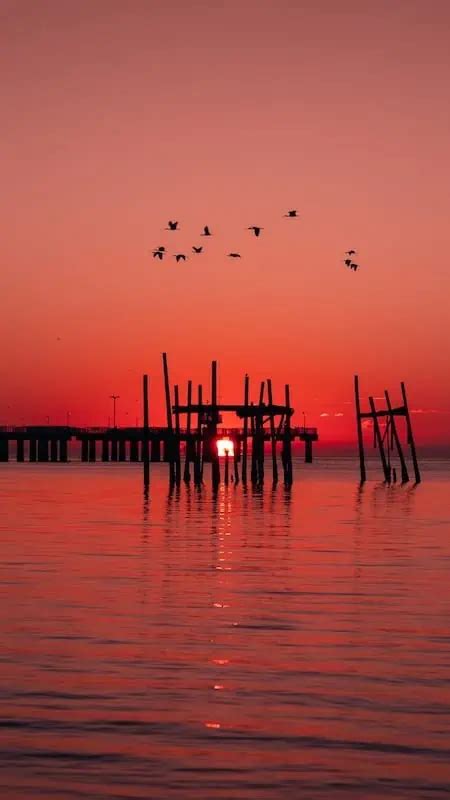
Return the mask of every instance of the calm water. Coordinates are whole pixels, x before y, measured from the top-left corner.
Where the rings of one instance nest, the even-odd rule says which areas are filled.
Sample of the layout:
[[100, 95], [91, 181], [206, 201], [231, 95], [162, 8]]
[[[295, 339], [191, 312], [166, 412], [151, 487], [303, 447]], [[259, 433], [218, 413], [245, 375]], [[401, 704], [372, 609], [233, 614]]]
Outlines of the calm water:
[[268, 487], [260, 494], [231, 486], [214, 497], [210, 488], [169, 493], [163, 464], [153, 469], [150, 501], [143, 496], [139, 468], [134, 465], [0, 465], [0, 600], [1, 606], [0, 711], [0, 794], [2, 798], [132, 798], [277, 800], [281, 798], [445, 798], [450, 793], [450, 472], [444, 463], [426, 463], [423, 484], [415, 489], [368, 484], [359, 492], [352, 463], [329, 462], [299, 469], [292, 492]]

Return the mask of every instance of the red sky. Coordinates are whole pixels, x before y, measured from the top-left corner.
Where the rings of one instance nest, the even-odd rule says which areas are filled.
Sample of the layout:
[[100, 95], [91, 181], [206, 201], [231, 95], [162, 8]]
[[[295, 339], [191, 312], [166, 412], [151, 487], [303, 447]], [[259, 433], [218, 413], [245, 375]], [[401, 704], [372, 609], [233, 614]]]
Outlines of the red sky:
[[[119, 393], [119, 423], [133, 422], [140, 411], [140, 375], [151, 374], [153, 422], [163, 421], [160, 352], [168, 350], [173, 380], [206, 381], [210, 359], [219, 360], [221, 399], [241, 397], [243, 373], [249, 371], [255, 390], [261, 378], [272, 377], [277, 400], [286, 381], [291, 382], [293, 405], [330, 440], [353, 438], [352, 375], [359, 372], [365, 394], [391, 388], [396, 401], [399, 380], [407, 382], [420, 441], [450, 440], [449, 306], [450, 122], [450, 4], [436, 0], [352, 0], [204, 2], [4, 0], [0, 12], [0, 62], [3, 78], [2, 175], [1, 366], [0, 423], [63, 421], [69, 409], [74, 424], [105, 424], [111, 411], [110, 393]], [[199, 232], [205, 223], [215, 232], [204, 254], [179, 265], [171, 258], [161, 264], [150, 257], [149, 250], [164, 243], [172, 253], [200, 243]], [[340, 262], [348, 247], [356, 247], [361, 268], [355, 275]], [[168, 218], [180, 220], [181, 230], [173, 235], [163, 230]], [[258, 241], [245, 228], [256, 223], [265, 227]], [[299, 221], [282, 218], [291, 206], [302, 211]], [[241, 262], [225, 258], [230, 249], [242, 252]]]

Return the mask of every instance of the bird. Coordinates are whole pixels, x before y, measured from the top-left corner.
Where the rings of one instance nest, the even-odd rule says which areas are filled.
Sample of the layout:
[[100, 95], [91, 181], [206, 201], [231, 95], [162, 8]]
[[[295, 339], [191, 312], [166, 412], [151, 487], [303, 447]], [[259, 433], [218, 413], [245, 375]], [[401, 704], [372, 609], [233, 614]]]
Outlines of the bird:
[[344, 260], [345, 265], [348, 267], [350, 267], [351, 263], [352, 263], [350, 258], [348, 258]]
[[202, 236], [211, 236], [212, 234], [210, 231], [208, 225], [204, 226]]
[[173, 231], [178, 229], [178, 221], [173, 221], [169, 220], [168, 223], [168, 227], [165, 229]]
[[358, 269], [359, 265], [353, 262], [351, 262], [350, 265], [350, 269], [354, 270], [355, 272]]
[[185, 261], [187, 257], [185, 254], [175, 254], [174, 256], [177, 262], [178, 262], [181, 260]]
[[238, 253], [234, 252], [230, 252], [228, 255], [228, 257], [235, 258], [241, 258], [241, 255]]
[[286, 217], [293, 218], [298, 216], [297, 211], [296, 209], [292, 210], [289, 210], [287, 214], [283, 215]]
[[356, 254], [356, 251], [353, 249], [348, 250], [350, 251], [346, 251], [346, 255], [350, 256]]
[[194, 253], [199, 254], [202, 252], [203, 248], [202, 246], [196, 247], [197, 246], [193, 246], [192, 249]]
[[161, 260], [162, 260], [164, 255], [165, 255], [165, 249], [164, 245], [154, 249], [152, 252], [154, 258], [157, 257]]
[[258, 238], [262, 229], [260, 226], [250, 226], [249, 225], [248, 230], [253, 230], [255, 236]]

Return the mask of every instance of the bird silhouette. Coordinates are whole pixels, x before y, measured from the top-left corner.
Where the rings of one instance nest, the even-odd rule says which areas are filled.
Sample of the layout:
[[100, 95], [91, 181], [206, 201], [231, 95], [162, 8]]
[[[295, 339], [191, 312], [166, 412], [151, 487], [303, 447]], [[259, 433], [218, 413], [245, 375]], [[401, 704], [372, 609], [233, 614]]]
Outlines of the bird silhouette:
[[296, 209], [292, 210], [289, 210], [287, 214], [283, 215], [286, 217], [293, 218], [298, 216], [297, 211]]
[[255, 236], [258, 237], [259, 237], [260, 233], [263, 228], [259, 226], [249, 226], [248, 229], [253, 231]]
[[202, 236], [211, 236], [212, 234], [208, 226], [204, 226]]
[[235, 258], [241, 258], [241, 255], [238, 253], [234, 252], [230, 252], [228, 255], [228, 257]]
[[169, 219], [168, 223], [168, 227], [165, 229], [173, 231], [178, 229], [178, 222], [176, 221], [170, 221]]
[[346, 259], [345, 258], [344, 262], [347, 267], [350, 267], [351, 263], [352, 263], [350, 258]]
[[185, 261], [187, 257], [185, 254], [175, 254], [174, 256], [177, 262], [178, 262], [181, 260]]
[[202, 246], [196, 247], [197, 246], [193, 246], [192, 249], [194, 253], [199, 254], [202, 252], [203, 248]]
[[351, 262], [350, 265], [350, 269], [351, 269], [355, 271], [359, 268], [359, 265], [353, 262]]
[[162, 260], [165, 254], [164, 248], [162, 249], [158, 249], [153, 251], [153, 257], [156, 258], [156, 257], [160, 259], [158, 260]]
[[346, 251], [346, 255], [350, 256], [356, 254], [356, 251], [353, 249], [348, 250], [350, 251]]

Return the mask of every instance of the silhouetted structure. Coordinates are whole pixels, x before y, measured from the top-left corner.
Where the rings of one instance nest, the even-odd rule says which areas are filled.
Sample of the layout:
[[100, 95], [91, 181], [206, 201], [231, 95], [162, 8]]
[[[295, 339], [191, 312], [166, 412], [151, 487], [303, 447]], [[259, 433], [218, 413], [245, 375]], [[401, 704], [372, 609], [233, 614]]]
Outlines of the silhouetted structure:
[[[273, 403], [271, 380], [262, 381], [258, 403], [250, 401], [250, 382], [247, 374], [244, 379], [243, 403], [222, 403], [218, 401], [217, 378], [217, 363], [213, 361], [211, 367], [211, 403], [204, 402], [202, 385], [197, 385], [197, 402], [193, 402], [192, 381], [188, 380], [186, 405], [180, 402], [178, 386], [174, 386], [172, 402], [167, 355], [162, 355], [165, 397], [166, 427], [151, 427], [149, 409], [149, 380], [147, 374], [143, 376], [142, 390], [143, 400], [143, 427], [120, 427], [29, 426], [0, 428], [0, 461], [9, 461], [10, 445], [15, 445], [16, 460], [22, 462], [26, 460], [40, 462], [67, 462], [69, 458], [69, 445], [74, 440], [81, 444], [81, 461], [94, 463], [99, 459], [104, 462], [142, 462], [144, 467], [144, 482], [148, 486], [150, 477], [150, 463], [162, 461], [168, 462], [170, 483], [179, 485], [182, 479], [188, 484], [193, 476], [194, 484], [199, 485], [203, 482], [204, 464], [211, 464], [211, 477], [214, 487], [219, 485], [221, 478], [220, 461], [217, 446], [218, 439], [226, 437], [232, 441], [233, 449], [225, 457], [228, 478], [232, 458], [232, 478], [235, 483], [247, 483], [249, 446], [251, 455], [251, 482], [260, 486], [264, 481], [265, 442], [270, 442], [273, 483], [278, 482], [278, 446], [281, 445], [281, 461], [284, 483], [289, 486], [292, 482], [292, 441], [296, 439], [305, 442], [305, 462], [312, 463], [312, 443], [318, 439], [317, 428], [292, 427], [291, 420], [294, 410], [290, 405], [290, 386], [285, 386], [285, 402], [281, 405]], [[232, 412], [243, 425], [229, 428], [220, 427], [223, 413]], [[183, 444], [185, 461], [183, 473], [181, 469], [181, 444]], [[180, 424], [184, 414], [186, 422], [185, 427]], [[268, 402], [264, 402], [266, 387]]]
[[[401, 469], [401, 483], [409, 482], [409, 476], [407, 466], [396, 423], [396, 418], [401, 417], [405, 418], [407, 443], [409, 446], [416, 483], [420, 483], [421, 479], [406, 392], [405, 385], [401, 381], [401, 389], [403, 404], [394, 408], [391, 403], [389, 393], [385, 390], [386, 409], [376, 410], [374, 398], [369, 396], [370, 411], [361, 411], [359, 389], [359, 380], [356, 374], [354, 380], [355, 404], [357, 427], [361, 482], [366, 481], [366, 472], [363, 430], [363, 420], [367, 419], [371, 421], [373, 427], [374, 447], [378, 448], [385, 482], [390, 483], [393, 477], [391, 465], [391, 453], [395, 447], [397, 451]], [[385, 426], [383, 434], [380, 427], [380, 419], [385, 419]]]

